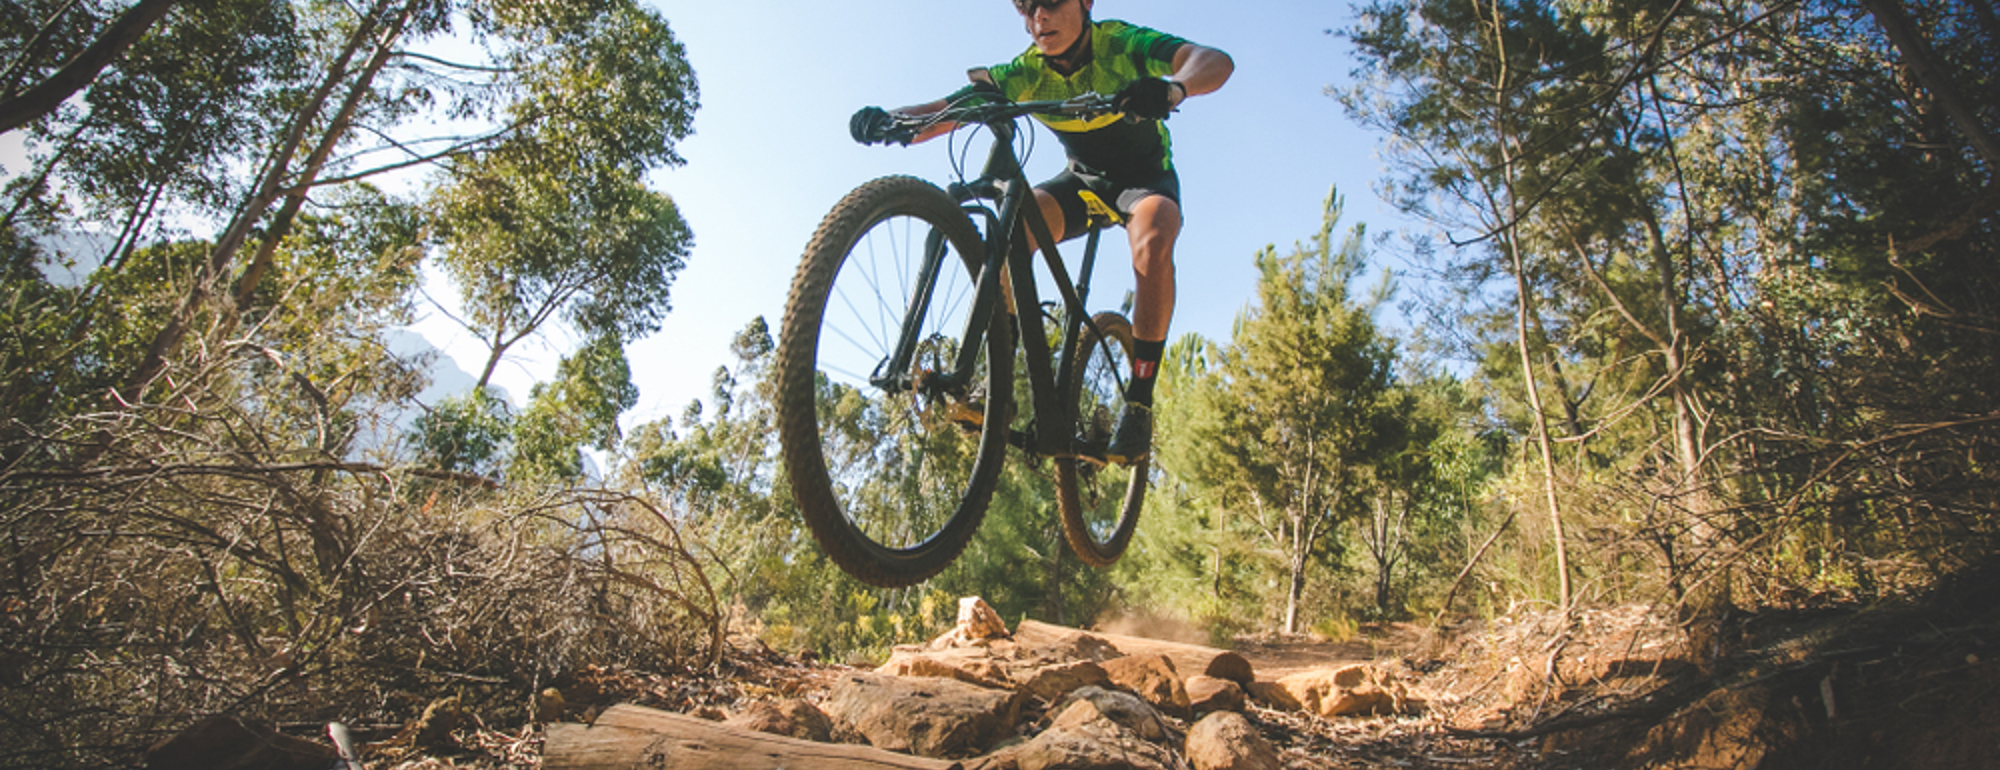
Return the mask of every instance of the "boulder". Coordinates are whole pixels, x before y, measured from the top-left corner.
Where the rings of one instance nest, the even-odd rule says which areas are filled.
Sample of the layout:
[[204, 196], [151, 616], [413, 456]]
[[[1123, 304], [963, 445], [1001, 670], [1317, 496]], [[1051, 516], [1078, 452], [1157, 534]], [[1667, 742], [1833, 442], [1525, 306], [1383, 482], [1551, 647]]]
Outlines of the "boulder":
[[1283, 686], [1275, 682], [1261, 681], [1252, 681], [1245, 689], [1250, 697], [1270, 708], [1282, 711], [1304, 711], [1304, 705]]
[[1131, 691], [1157, 708], [1175, 715], [1187, 715], [1190, 703], [1186, 688], [1171, 659], [1163, 654], [1127, 656], [1103, 662], [1102, 666], [1113, 684]]
[[949, 678], [984, 687], [998, 689], [1011, 689], [1008, 667], [1002, 662], [993, 660], [978, 648], [955, 649], [932, 652], [917, 651], [906, 647], [895, 650], [888, 661], [876, 669], [876, 673], [889, 676]]
[[1155, 708], [1131, 693], [1098, 687], [1084, 687], [1072, 693], [1071, 699], [1055, 711], [1057, 715], [1051, 724], [1051, 729], [1077, 729], [1099, 722], [1109, 722], [1145, 741], [1160, 742], [1168, 740], [1172, 733], [1166, 722]]
[[802, 700], [792, 699], [776, 702], [755, 702], [724, 721], [724, 726], [820, 742], [832, 741], [833, 725], [831, 719], [818, 708]]
[[947, 678], [906, 678], [867, 673], [846, 674], [831, 690], [825, 702], [826, 713], [850, 726], [874, 747], [929, 757], [957, 757], [973, 755], [1012, 735], [1019, 708], [1019, 698], [1014, 692], [989, 689]]
[[1218, 711], [1207, 715], [1190, 728], [1186, 739], [1185, 756], [1195, 770], [1281, 770], [1282, 763], [1275, 749], [1243, 715], [1232, 712]]
[[1198, 675], [1186, 678], [1185, 685], [1189, 700], [1191, 713], [1196, 716], [1218, 711], [1241, 712], [1245, 706], [1246, 698], [1243, 689], [1236, 682], [1206, 675]]
[[1246, 686], [1256, 679], [1251, 663], [1240, 654], [1232, 651], [1223, 651], [1211, 658], [1201, 674], [1234, 682], [1241, 686]]
[[1056, 702], [1073, 692], [1085, 686], [1106, 687], [1111, 685], [1111, 679], [1101, 664], [1087, 660], [1043, 666], [1016, 678], [1020, 690], [1048, 702]]
[[1355, 664], [1336, 668], [1315, 669], [1286, 676], [1277, 683], [1300, 703], [1303, 710], [1325, 718], [1395, 712], [1404, 708], [1406, 696], [1402, 685], [1365, 664]]
[[1012, 752], [1012, 766], [1018, 770], [1170, 770], [1181, 766], [1169, 750], [1100, 721], [1084, 727], [1050, 728]]
[[1162, 770], [1184, 767], [1166, 745], [1177, 738], [1154, 708], [1130, 692], [1086, 686], [1076, 691], [1047, 729], [1028, 742], [1004, 752], [1006, 758], [981, 767], [1003, 768], [1011, 766], [1020, 770], [1107, 770], [1133, 768], [1140, 770]]

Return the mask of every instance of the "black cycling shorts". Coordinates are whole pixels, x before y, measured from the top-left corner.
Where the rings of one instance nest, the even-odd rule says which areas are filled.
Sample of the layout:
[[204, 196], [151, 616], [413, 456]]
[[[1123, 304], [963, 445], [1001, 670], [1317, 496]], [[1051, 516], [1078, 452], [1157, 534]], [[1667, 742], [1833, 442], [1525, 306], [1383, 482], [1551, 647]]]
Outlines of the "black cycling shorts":
[[1160, 195], [1180, 204], [1180, 190], [1177, 172], [1169, 167], [1147, 177], [1111, 177], [1072, 162], [1065, 170], [1036, 188], [1050, 193], [1059, 204], [1067, 232], [1060, 238], [1065, 240], [1087, 232], [1086, 222], [1093, 216], [1106, 223], [1123, 225], [1130, 219], [1133, 208], [1146, 197]]

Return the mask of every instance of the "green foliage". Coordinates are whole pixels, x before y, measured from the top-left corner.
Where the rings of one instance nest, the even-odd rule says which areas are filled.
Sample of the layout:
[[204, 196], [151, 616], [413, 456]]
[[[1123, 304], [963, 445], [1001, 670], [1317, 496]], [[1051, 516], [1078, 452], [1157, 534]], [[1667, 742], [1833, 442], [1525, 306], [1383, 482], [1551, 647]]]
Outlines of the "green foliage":
[[509, 475], [525, 478], [577, 479], [582, 473], [581, 447], [587, 445], [606, 451], [614, 448], [619, 438], [618, 417], [638, 401], [638, 390], [631, 380], [623, 346], [614, 339], [599, 336], [560, 362], [554, 380], [534, 386], [528, 405], [515, 425], [515, 455]]
[[1199, 451], [1188, 452], [1177, 469], [1218, 505], [1252, 519], [1272, 550], [1282, 555], [1288, 567], [1286, 629], [1295, 631], [1308, 564], [1317, 548], [1338, 554], [1337, 527], [1365, 511], [1362, 489], [1369, 468], [1385, 460], [1402, 437], [1390, 367], [1394, 345], [1378, 332], [1372, 314], [1389, 289], [1385, 282], [1372, 298], [1356, 301], [1349, 288], [1364, 267], [1361, 227], [1337, 242], [1333, 235], [1341, 211], [1337, 197], [1329, 196], [1321, 232], [1283, 258], [1270, 248], [1258, 255], [1258, 304], [1239, 316], [1232, 344], [1220, 348], [1217, 365], [1190, 390], [1197, 405], [1189, 430]]
[[448, 398], [433, 406], [414, 421], [411, 437], [422, 464], [439, 470], [488, 475], [497, 469], [496, 464], [511, 439], [513, 421], [501, 400], [483, 389]]
[[482, 383], [507, 348], [559, 317], [589, 335], [606, 336], [621, 343], [654, 331], [669, 306], [667, 300], [672, 279], [684, 263], [691, 236], [670, 198], [646, 188], [634, 172], [622, 171], [600, 177], [561, 167], [520, 165], [498, 156], [463, 165], [435, 202], [437, 236], [444, 247], [442, 265], [462, 290], [469, 325], [487, 341], [493, 353]]
[[[1555, 481], [1569, 532], [1587, 542], [1576, 569], [1606, 596], [1642, 595], [1664, 582], [1675, 597], [1697, 582], [1765, 599], [1824, 589], [1873, 591], [1865, 564], [1919, 563], [1934, 574], [1982, 557], [1995, 546], [1984, 456], [1993, 443], [1981, 420], [1995, 409], [1995, 284], [1991, 155], [1968, 138], [1994, 135], [1991, 104], [1970, 108], [1971, 122], [1944, 103], [1948, 91], [1990, 92], [1996, 46], [1990, 15], [1967, 3], [1885, 4], [1919, 18], [1935, 62], [1918, 77], [1872, 16], [1838, 4], [1808, 3], [1780, 12], [1723, 4], [1460, 4], [1417, 0], [1371, 4], [1349, 35], [1364, 55], [1364, 79], [1343, 97], [1354, 115], [1393, 134], [1402, 205], [1450, 230], [1461, 249], [1436, 255], [1462, 301], [1436, 307], [1437, 319], [1467, 318], [1465, 351], [1495, 388], [1493, 408], [1514, 435], [1530, 435], [1536, 417], [1522, 398], [1530, 377], [1542, 387], [1546, 418], [1559, 447]], [[1528, 597], [1542, 590], [1525, 570], [1548, 555], [1531, 538], [1551, 536], [1526, 467], [1506, 471], [1518, 537], [1499, 544], [1489, 583], [1513, 582]], [[1488, 283], [1518, 271], [1519, 289]]]

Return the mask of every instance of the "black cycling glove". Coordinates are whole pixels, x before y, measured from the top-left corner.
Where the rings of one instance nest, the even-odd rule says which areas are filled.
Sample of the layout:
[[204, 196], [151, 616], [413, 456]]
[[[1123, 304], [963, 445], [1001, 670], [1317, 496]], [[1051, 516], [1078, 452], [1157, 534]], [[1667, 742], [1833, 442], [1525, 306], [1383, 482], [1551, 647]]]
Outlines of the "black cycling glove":
[[1120, 91], [1113, 99], [1113, 107], [1131, 117], [1144, 119], [1165, 120], [1173, 109], [1171, 98], [1176, 83], [1162, 78], [1144, 78], [1133, 82]]
[[855, 113], [850, 120], [850, 133], [855, 142], [863, 144], [886, 144], [893, 140], [906, 145], [911, 141], [907, 131], [898, 131], [895, 119], [884, 109], [872, 106], [863, 108]]

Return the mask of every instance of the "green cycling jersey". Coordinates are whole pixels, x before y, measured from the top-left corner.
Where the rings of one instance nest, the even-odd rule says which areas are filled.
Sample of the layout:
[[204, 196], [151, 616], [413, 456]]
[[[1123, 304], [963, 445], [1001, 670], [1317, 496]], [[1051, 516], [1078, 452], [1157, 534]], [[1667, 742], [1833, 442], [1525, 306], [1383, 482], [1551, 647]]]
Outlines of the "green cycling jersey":
[[[1091, 50], [1083, 65], [1067, 75], [1060, 73], [1047, 56], [1032, 46], [1010, 62], [971, 72], [976, 84], [954, 95], [953, 101], [975, 94], [980, 82], [990, 82], [1009, 101], [1062, 100], [1090, 93], [1116, 94], [1136, 80], [1172, 74], [1174, 54], [1190, 41], [1151, 29], [1113, 20], [1093, 22], [1087, 43]], [[1170, 135], [1163, 121], [1129, 121], [1120, 115], [1108, 115], [1089, 120], [1040, 117], [1058, 135], [1072, 161], [1090, 170], [1114, 177], [1148, 177], [1172, 168]]]

